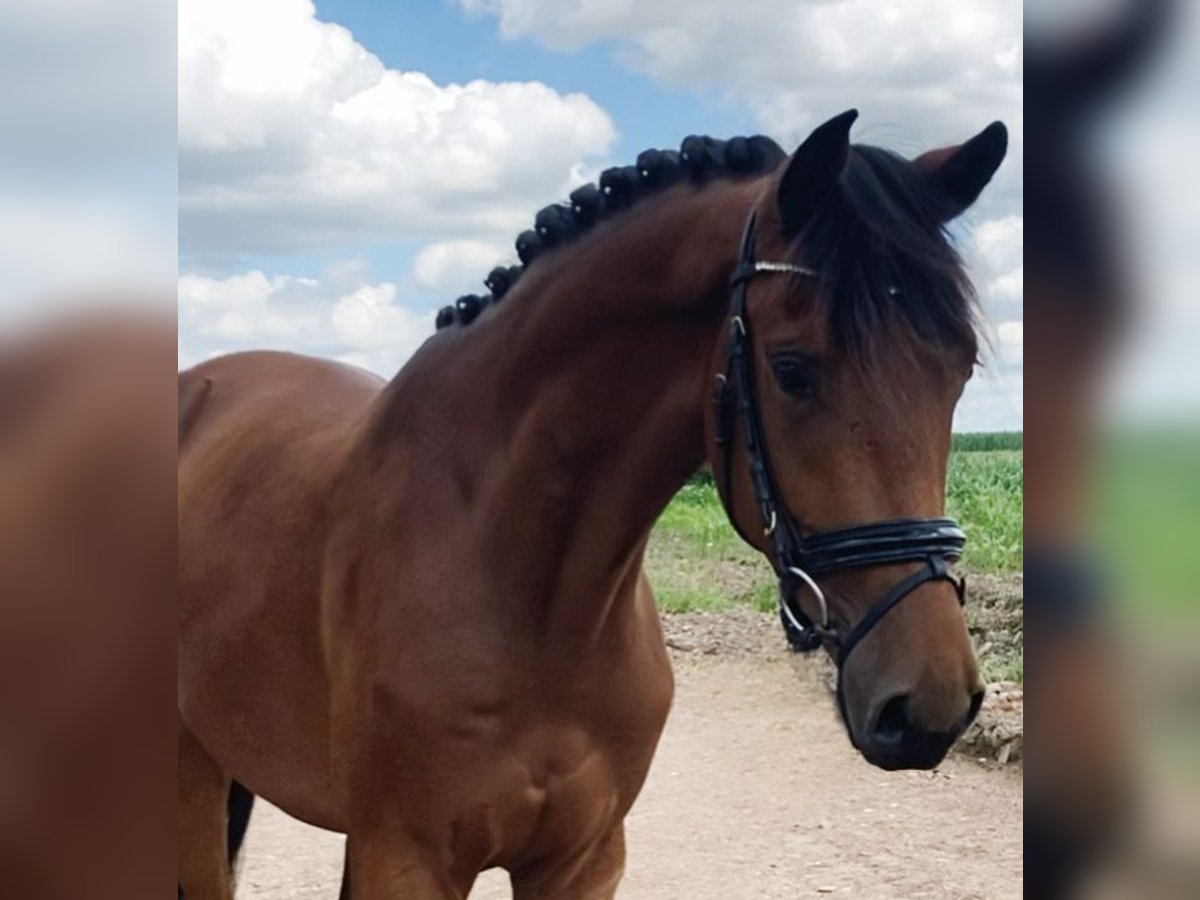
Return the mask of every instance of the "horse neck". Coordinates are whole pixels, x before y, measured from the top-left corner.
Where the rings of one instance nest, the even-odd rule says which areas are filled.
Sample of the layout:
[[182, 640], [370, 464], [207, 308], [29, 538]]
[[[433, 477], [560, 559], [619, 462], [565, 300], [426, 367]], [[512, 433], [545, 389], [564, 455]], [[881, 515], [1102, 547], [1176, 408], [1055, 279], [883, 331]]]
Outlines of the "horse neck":
[[[473, 482], [475, 545], [490, 577], [508, 602], [530, 603], [545, 630], [574, 635], [596, 634], [634, 589], [648, 532], [665, 505], [704, 460], [704, 411], [712, 396], [712, 361], [723, 330], [738, 236], [751, 200], [752, 184], [713, 184], [701, 191], [681, 190], [645, 202], [651, 208], [634, 210], [531, 267], [524, 281], [492, 318], [465, 329], [458, 352], [471, 360], [445, 386], [469, 412], [453, 452], [463, 463], [458, 471]], [[480, 328], [472, 346], [464, 346], [471, 327]]]

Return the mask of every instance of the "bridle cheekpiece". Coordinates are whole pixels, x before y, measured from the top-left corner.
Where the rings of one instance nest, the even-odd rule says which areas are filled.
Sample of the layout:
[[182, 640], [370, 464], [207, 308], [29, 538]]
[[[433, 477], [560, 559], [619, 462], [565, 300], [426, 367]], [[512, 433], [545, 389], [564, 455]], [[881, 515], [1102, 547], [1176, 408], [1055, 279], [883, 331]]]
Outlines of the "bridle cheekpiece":
[[[743, 539], [750, 542], [738, 524], [733, 511], [733, 436], [739, 422], [743, 431], [752, 487], [766, 536], [771, 542], [771, 560], [779, 580], [779, 613], [790, 647], [805, 653], [826, 645], [836, 647], [839, 671], [862, 638], [904, 598], [928, 581], [946, 581], [955, 586], [961, 604], [965, 599], [965, 584], [950, 574], [947, 563], [958, 559], [965, 544], [965, 532], [949, 518], [903, 518], [805, 534], [786, 508], [779, 491], [756, 398], [752, 331], [747, 308], [748, 283], [758, 275], [784, 273], [816, 278], [817, 272], [793, 263], [755, 260], [755, 213], [750, 213], [743, 234], [738, 264], [733, 273], [725, 370], [716, 376], [715, 440], [724, 460], [720, 494], [731, 522]], [[830, 621], [827, 601], [816, 580], [821, 576], [844, 570], [904, 562], [921, 562], [922, 567], [896, 584], [844, 635]], [[815, 598], [820, 612], [816, 620], [806, 614], [797, 600], [797, 588], [805, 588]]]

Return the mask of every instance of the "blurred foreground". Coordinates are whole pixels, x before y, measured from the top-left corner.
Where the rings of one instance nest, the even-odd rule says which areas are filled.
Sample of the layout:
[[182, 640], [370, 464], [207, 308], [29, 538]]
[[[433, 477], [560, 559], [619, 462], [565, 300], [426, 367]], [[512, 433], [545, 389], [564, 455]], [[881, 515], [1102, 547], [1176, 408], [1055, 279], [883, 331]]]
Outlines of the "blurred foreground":
[[175, 764], [174, 660], [175, 400], [176, 114], [175, 5], [154, 0], [0, 0], [0, 897], [16, 900], [153, 900], [170, 896], [175, 878], [174, 824]]
[[169, 896], [174, 876], [175, 699], [174, 646], [176, 392], [174, 323], [169, 317], [108, 313], [72, 317], [0, 338], [0, 895], [15, 898], [145, 898]]
[[1197, 4], [1146, 2], [1030, 4], [1027, 8], [1027, 274], [1026, 537], [1027, 767], [1026, 896], [1193, 897], [1200, 894], [1195, 848], [1200, 845], [1200, 779], [1197, 775], [1200, 611], [1197, 606], [1200, 477], [1200, 310], [1195, 301], [1200, 181], [1191, 173], [1199, 124], [1193, 100], [1200, 74], [1194, 49], [1200, 36]]

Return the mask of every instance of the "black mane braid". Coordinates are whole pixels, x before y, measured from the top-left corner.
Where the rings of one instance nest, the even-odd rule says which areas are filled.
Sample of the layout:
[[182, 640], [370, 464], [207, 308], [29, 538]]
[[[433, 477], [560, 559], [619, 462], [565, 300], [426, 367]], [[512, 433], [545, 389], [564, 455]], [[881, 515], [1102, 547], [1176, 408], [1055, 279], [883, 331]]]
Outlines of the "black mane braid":
[[535, 217], [534, 228], [520, 233], [515, 243], [517, 255], [523, 265], [494, 268], [483, 281], [490, 293], [484, 296], [469, 294], [458, 298], [455, 303], [439, 310], [436, 319], [436, 329], [471, 324], [488, 306], [501, 302], [518, 280], [524, 267], [531, 264], [546, 250], [568, 243], [600, 221], [684, 180], [699, 184], [715, 178], [757, 175], [775, 169], [787, 156], [773, 139], [764, 136], [736, 137], [728, 141], [693, 135], [684, 140], [679, 151], [651, 149], [639, 153], [635, 165], [610, 168], [601, 173], [598, 185], [587, 184], [572, 192], [567, 204], [553, 204], [540, 210]]

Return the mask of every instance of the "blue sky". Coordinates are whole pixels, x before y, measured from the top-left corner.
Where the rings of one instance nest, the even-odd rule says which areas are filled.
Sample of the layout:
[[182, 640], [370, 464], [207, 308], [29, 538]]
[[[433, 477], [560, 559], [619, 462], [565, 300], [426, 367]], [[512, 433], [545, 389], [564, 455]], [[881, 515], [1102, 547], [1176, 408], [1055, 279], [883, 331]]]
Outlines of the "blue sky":
[[[1020, 5], [1008, 0], [423, 0], [180, 0], [178, 7], [155, 0], [57, 0], [53, 3], [8, 4], [0, 14], [0, 81], [15, 87], [0, 96], [6, 139], [0, 147], [0, 321], [90, 296], [178, 296], [181, 364], [247, 347], [276, 347], [335, 356], [390, 375], [431, 331], [431, 310], [478, 283], [536, 211], [608, 164], [625, 163], [647, 145], [675, 145], [685, 133], [767, 132], [792, 147], [818, 122], [853, 105], [862, 111], [853, 137], [910, 154], [961, 141], [997, 117], [1010, 125], [1010, 156], [977, 205], [954, 228], [987, 312], [995, 354], [967, 391], [955, 425], [964, 429], [1020, 426], [1023, 382], [1022, 26]], [[1175, 53], [1109, 156], [1122, 170], [1147, 295], [1155, 299], [1128, 360], [1122, 410], [1174, 409], [1188, 384], [1193, 404], [1198, 379], [1179, 377], [1193, 362], [1195, 255], [1181, 236], [1196, 233], [1190, 179], [1196, 59], [1186, 48], [1200, 27], [1200, 15], [1188, 4]]]
[[645, 147], [676, 147], [686, 134], [768, 133], [790, 149], [818, 123], [852, 106], [862, 111], [854, 138], [912, 154], [966, 140], [995, 118], [1007, 121], [1013, 134], [1011, 156], [982, 200], [954, 227], [989, 315], [997, 356], [970, 388], [957, 423], [964, 429], [1020, 427], [1022, 378], [1020, 15], [1009, 0], [920, 0], [921, 15], [903, 14], [907, 3], [690, 0], [455, 0], [397, 3], [368, 0], [182, 0], [179, 7], [180, 364], [231, 350], [268, 346], [332, 356], [390, 375], [430, 332], [433, 310], [474, 289], [493, 264], [513, 261], [512, 241], [538, 210], [610, 165], [630, 163]]
[[563, 92], [584, 92], [613, 114], [621, 132], [613, 154], [616, 159], [630, 159], [647, 146], [675, 146], [682, 136], [697, 130], [715, 134], [743, 133], [756, 127], [751, 113], [714, 90], [695, 91], [664, 85], [613, 60], [621, 52], [618, 43], [607, 40], [569, 52], [546, 50], [530, 39], [500, 39], [493, 19], [465, 14], [446, 3], [428, 0], [401, 4], [350, 0], [317, 3], [317, 17], [347, 26], [390, 67], [421, 70], [439, 82], [459, 82], [479, 78], [495, 81], [543, 81]]

